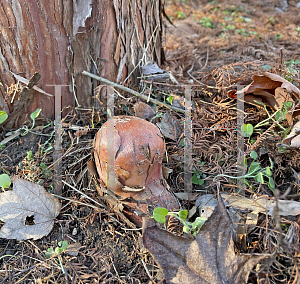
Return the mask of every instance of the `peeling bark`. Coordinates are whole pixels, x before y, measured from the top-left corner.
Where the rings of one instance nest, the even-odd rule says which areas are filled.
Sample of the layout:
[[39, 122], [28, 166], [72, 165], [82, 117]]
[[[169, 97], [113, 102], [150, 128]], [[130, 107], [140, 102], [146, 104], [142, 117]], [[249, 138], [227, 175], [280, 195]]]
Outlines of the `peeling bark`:
[[[161, 20], [161, 0], [87, 0], [39, 0], [0, 0], [0, 81], [3, 85], [0, 89], [0, 102], [1, 108], [9, 112], [14, 111], [14, 106], [5, 97], [5, 88], [16, 82], [10, 71], [29, 79], [36, 71], [42, 75], [38, 86], [49, 93], [54, 94], [54, 88], [46, 85], [64, 84], [71, 87], [62, 89], [62, 106], [76, 106], [73, 89], [81, 107], [89, 107], [96, 104], [91, 97], [95, 83], [89, 78], [80, 74], [85, 70], [115, 82], [122, 82], [141, 60], [143, 53], [147, 55], [147, 60], [155, 60], [160, 66], [162, 57], [161, 38], [162, 29]], [[51, 118], [54, 114], [54, 98], [49, 98], [42, 94], [35, 92], [33, 101], [28, 113], [39, 107], [43, 109], [43, 114]], [[137, 83], [136, 77], [140, 74], [137, 67], [130, 78], [133, 83]]]

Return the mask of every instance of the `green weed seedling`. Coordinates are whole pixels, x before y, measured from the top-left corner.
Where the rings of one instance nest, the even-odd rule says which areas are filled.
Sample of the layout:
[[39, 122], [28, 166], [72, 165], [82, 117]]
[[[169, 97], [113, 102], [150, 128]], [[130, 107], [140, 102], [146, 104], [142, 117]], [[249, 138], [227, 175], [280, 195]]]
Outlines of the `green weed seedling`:
[[194, 222], [190, 222], [186, 221], [186, 220], [188, 216], [188, 211], [186, 210], [181, 210], [178, 212], [169, 212], [166, 208], [160, 207], [158, 207], [154, 209], [153, 213], [153, 217], [156, 222], [163, 224], [166, 222], [166, 216], [172, 216], [176, 218], [184, 225], [183, 230], [186, 233], [190, 233], [195, 237], [204, 223], [207, 219], [208, 218], [202, 217], [197, 217], [195, 221]]
[[243, 134], [244, 132], [244, 137], [249, 138], [250, 138], [254, 131], [258, 129], [263, 126], [266, 126], [270, 124], [270, 120], [272, 122], [277, 122], [277, 125], [283, 132], [285, 135], [288, 130], [283, 127], [280, 123], [280, 122], [284, 120], [286, 115], [291, 107], [293, 106], [293, 102], [289, 101], [287, 102], [283, 102], [283, 104], [281, 108], [271, 115], [268, 110], [265, 104], [261, 102], [255, 100], [254, 102], [260, 104], [265, 110], [268, 116], [268, 118], [260, 122], [256, 125], [254, 126], [251, 124], [244, 124], [240, 127]]
[[203, 177], [204, 178], [207, 176], [204, 174], [199, 175], [201, 174], [196, 170], [194, 170], [192, 177], [192, 183], [196, 185], [203, 185], [204, 183]]
[[284, 63], [286, 66], [287, 74], [285, 75], [285, 79], [289, 80], [287, 81], [293, 82], [293, 77], [299, 74], [299, 70], [297, 70], [297, 65], [300, 65], [300, 60], [296, 60], [292, 59], [289, 61], [285, 61]]
[[62, 253], [66, 250], [68, 246], [68, 242], [66, 241], [60, 241], [58, 244], [58, 248], [57, 246], [54, 250], [51, 246], [51, 248], [48, 248], [47, 252], [45, 254], [46, 258], [56, 257], [57, 255], [61, 268], [62, 271], [65, 275], [65, 271], [62, 263], [61, 254]]
[[168, 96], [168, 98], [166, 99], [172, 106], [173, 102], [174, 97], [172, 96]]
[[180, 11], [176, 11], [175, 13], [177, 17], [179, 20], [182, 19], [186, 19], [187, 17], [188, 16], [184, 13]]
[[0, 124], [1, 124], [6, 121], [6, 120], [8, 117], [7, 113], [4, 111], [0, 111]]
[[[31, 127], [29, 130], [27, 125], [23, 125], [22, 127], [17, 130], [12, 132], [13, 134], [12, 136], [18, 137], [19, 135], [24, 136], [33, 129], [33, 128], [35, 124], [35, 120], [39, 115], [42, 109], [38, 109], [32, 113], [31, 114], [30, 116], [33, 122]], [[0, 111], [0, 124], [4, 122], [5, 122], [8, 117], [8, 116], [5, 111]], [[3, 150], [5, 147], [5, 142], [4, 144], [2, 140], [0, 143], [0, 150]], [[4, 140], [6, 140], [5, 138]]]
[[203, 17], [199, 22], [200, 25], [205, 28], [209, 28], [214, 29], [215, 26], [214, 25], [212, 21], [209, 17]]
[[[252, 161], [250, 165], [246, 174], [242, 176], [238, 176], [236, 177], [228, 175], [223, 174], [217, 175], [214, 179], [214, 180], [218, 177], [224, 176], [230, 178], [239, 180], [241, 179], [245, 179], [245, 181], [244, 181], [246, 185], [250, 186], [250, 184], [247, 179], [252, 178], [254, 178], [256, 182], [262, 183], [266, 183], [264, 178], [268, 178], [268, 186], [274, 193], [275, 187], [275, 185], [274, 180], [272, 176], [273, 162], [269, 156], [270, 165], [265, 168], [261, 168], [260, 162], [257, 162], [256, 160], [258, 156], [256, 152], [255, 151], [251, 151], [250, 156], [252, 159]], [[245, 159], [244, 164], [247, 168], [247, 164]]]
[[11, 184], [11, 180], [9, 176], [10, 175], [5, 174], [1, 174], [0, 177], [0, 188], [1, 186], [4, 192], [6, 188], [7, 189], [9, 188]]
[[30, 116], [32, 120], [32, 125], [30, 129], [27, 129], [29, 128], [25, 125], [22, 126], [21, 130], [22, 130], [26, 131], [22, 134], [20, 135], [24, 136], [31, 130], [34, 128], [35, 124], [35, 120], [39, 115], [42, 109], [38, 108], [37, 110], [32, 113], [31, 114]]
[[244, 137], [246, 138], [250, 138], [253, 133], [254, 129], [253, 125], [251, 124], [243, 124], [242, 127], [242, 132], [244, 133]]

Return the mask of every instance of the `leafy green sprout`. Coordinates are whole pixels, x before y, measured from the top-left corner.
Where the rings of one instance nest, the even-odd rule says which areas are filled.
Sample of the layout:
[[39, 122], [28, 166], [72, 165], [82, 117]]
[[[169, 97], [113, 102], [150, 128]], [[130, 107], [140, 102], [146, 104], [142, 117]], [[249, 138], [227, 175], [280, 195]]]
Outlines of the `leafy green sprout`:
[[296, 60], [292, 59], [289, 61], [285, 61], [284, 63], [286, 66], [287, 73], [285, 77], [288, 81], [293, 82], [293, 78], [292, 77], [297, 75], [299, 74], [299, 70], [296, 69], [297, 65], [300, 65], [300, 60]]
[[184, 13], [180, 11], [176, 11], [176, 13], [175, 13], [178, 19], [186, 19], [187, 17], [188, 16]]
[[1, 124], [6, 121], [6, 120], [8, 117], [7, 113], [4, 111], [0, 111], [0, 124]]
[[66, 250], [68, 246], [68, 242], [66, 241], [60, 241], [58, 244], [58, 248], [57, 246], [54, 250], [51, 246], [51, 248], [48, 248], [47, 252], [45, 254], [46, 258], [56, 257], [57, 255], [61, 268], [62, 271], [65, 275], [65, 270], [62, 263], [61, 254], [66, 251]]
[[31, 161], [33, 157], [33, 154], [31, 150], [27, 152], [27, 157], [26, 157], [28, 161]]
[[158, 207], [154, 209], [153, 213], [153, 217], [156, 222], [163, 224], [166, 222], [166, 216], [172, 216], [179, 220], [184, 226], [183, 227], [183, 231], [186, 233], [191, 233], [195, 237], [204, 223], [207, 219], [206, 217], [197, 217], [194, 222], [190, 222], [186, 221], [186, 220], [188, 216], [188, 211], [186, 210], [181, 210], [178, 212], [169, 212], [166, 208], [160, 207]]
[[[200, 173], [198, 169], [195, 169], [192, 176], [191, 182], [196, 185], [203, 185], [204, 183], [204, 178], [206, 178], [206, 175], [202, 173]], [[198, 162], [199, 166], [201, 166], [205, 165], [206, 162], [202, 161], [200, 161]]]
[[197, 170], [194, 170], [192, 177], [192, 183], [196, 185], [203, 185], [204, 183], [204, 179], [203, 181], [202, 177], [207, 177], [206, 176], [202, 174], [202, 176], [200, 174]]
[[30, 116], [32, 120], [32, 125], [30, 129], [27, 129], [29, 128], [25, 125], [23, 125], [21, 129], [25, 131], [22, 135], [23, 136], [25, 136], [28, 132], [34, 128], [35, 124], [35, 120], [39, 115], [42, 109], [39, 108], [37, 109], [33, 113], [32, 112]]
[[[35, 120], [39, 115], [42, 109], [38, 108], [37, 110], [32, 113], [31, 114], [30, 116], [32, 120], [32, 125], [30, 129], [25, 125], [24, 125], [17, 131], [25, 131], [20, 135], [24, 136], [31, 130], [33, 129], [35, 124]], [[0, 124], [6, 121], [8, 117], [7, 113], [4, 111], [0, 111]], [[0, 150], [4, 150], [3, 149], [5, 146], [5, 144], [1, 144], [0, 142]]]
[[[253, 160], [249, 166], [246, 174], [242, 176], [232, 176], [224, 174], [220, 174], [215, 177], [214, 182], [217, 177], [226, 177], [239, 180], [244, 179], [246, 180], [244, 181], [246, 185], [250, 186], [250, 184], [247, 180], [247, 179], [252, 178], [254, 178], [256, 182], [263, 183], [261, 184], [265, 183], [265, 178], [269, 179], [268, 180], [268, 186], [273, 193], [275, 189], [275, 184], [272, 175], [273, 166], [274, 166], [272, 159], [269, 157], [270, 164], [271, 165], [264, 168], [261, 167], [260, 162], [255, 161], [257, 160], [258, 155], [255, 151], [251, 151], [250, 156]], [[244, 164], [247, 168], [247, 163], [245, 159]]]
[[251, 124], [244, 124], [241, 126], [243, 134], [244, 132], [244, 137], [250, 138], [254, 131], [254, 130], [259, 128], [270, 124], [270, 121], [275, 122], [277, 122], [277, 126], [281, 128], [285, 134], [287, 131], [279, 122], [283, 121], [285, 119], [285, 115], [288, 113], [289, 109], [293, 106], [293, 102], [289, 101], [287, 102], [283, 102], [283, 106], [281, 108], [271, 115], [267, 109], [265, 104], [261, 102], [255, 100], [254, 102], [255, 102], [263, 106], [268, 116], [268, 118], [260, 122], [256, 125], [254, 126]]
[[168, 98], [166, 100], [172, 105], [174, 97], [172, 96], [168, 96]]
[[276, 21], [274, 17], [270, 17], [269, 20], [270, 23], [273, 27], [275, 25]]
[[215, 27], [212, 21], [209, 17], [204, 17], [198, 22], [202, 27], [207, 28], [209, 28], [214, 29]]
[[0, 177], [0, 188], [1, 186], [4, 191], [6, 190], [4, 189], [8, 189], [11, 185], [11, 180], [9, 176], [10, 175], [5, 174], [1, 174]]

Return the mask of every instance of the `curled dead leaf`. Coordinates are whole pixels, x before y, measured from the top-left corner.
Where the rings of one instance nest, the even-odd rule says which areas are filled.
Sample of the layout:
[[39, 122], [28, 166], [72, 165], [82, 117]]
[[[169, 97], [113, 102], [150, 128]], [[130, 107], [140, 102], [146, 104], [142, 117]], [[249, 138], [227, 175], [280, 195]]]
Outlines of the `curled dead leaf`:
[[298, 121], [294, 126], [292, 129], [291, 133], [284, 139], [282, 140], [282, 144], [281, 146], [292, 148], [299, 148], [300, 146], [300, 121]]
[[151, 120], [156, 114], [154, 110], [147, 104], [143, 102], [139, 102], [134, 105], [135, 116], [146, 120], [151, 121]]
[[[228, 97], [234, 99], [239, 95], [243, 95], [246, 102], [250, 102], [255, 104], [254, 100], [264, 102], [270, 106], [275, 110], [279, 109], [283, 106], [283, 102], [287, 102], [290, 101], [295, 102], [295, 98], [300, 99], [300, 90], [294, 85], [290, 82], [278, 75], [272, 73], [266, 72], [262, 75], [255, 75], [252, 77], [253, 81], [248, 85], [242, 89], [237, 91], [235, 90], [231, 90], [227, 93]], [[292, 114], [287, 114], [286, 117], [290, 125], [292, 121]]]
[[175, 141], [179, 138], [183, 130], [183, 126], [179, 120], [170, 114], [169, 113], [165, 113], [160, 122], [157, 123], [157, 125], [164, 136], [165, 137]]

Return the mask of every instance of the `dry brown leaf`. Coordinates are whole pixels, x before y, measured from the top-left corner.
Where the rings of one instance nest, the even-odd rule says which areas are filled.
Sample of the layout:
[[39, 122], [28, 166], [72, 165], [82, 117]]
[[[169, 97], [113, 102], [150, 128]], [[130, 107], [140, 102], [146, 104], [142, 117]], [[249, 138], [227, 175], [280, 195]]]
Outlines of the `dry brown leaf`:
[[91, 160], [87, 162], [87, 165], [88, 171], [92, 176], [96, 176], [98, 175], [97, 171], [96, 166], [93, 160]]
[[183, 130], [183, 127], [180, 121], [173, 116], [168, 113], [165, 113], [160, 122], [157, 123], [157, 125], [164, 136], [172, 140], [177, 141], [177, 140], [180, 136]]
[[231, 220], [227, 213], [222, 201], [219, 201], [216, 209], [209, 219], [203, 225], [195, 240], [188, 239], [174, 235], [166, 231], [150, 225], [144, 222], [143, 227], [143, 241], [144, 245], [152, 254], [163, 270], [167, 283], [193, 283], [197, 284], [220, 283], [246, 283], [251, 270], [260, 261], [270, 256], [268, 255], [240, 254], [236, 254], [234, 250], [233, 235], [233, 225]]
[[[5, 223], [0, 232], [0, 237], [2, 238], [22, 240], [32, 238], [35, 240], [43, 237], [50, 233], [54, 224], [54, 220], [59, 213], [61, 206], [60, 202], [40, 185], [24, 180], [17, 178], [15, 178], [12, 192], [11, 190], [0, 194], [0, 219]], [[30, 225], [25, 224], [28, 217], [33, 217], [34, 224]]]
[[147, 104], [143, 102], [139, 102], [134, 105], [135, 116], [146, 120], [151, 121], [151, 120], [156, 114], [154, 110]]
[[[254, 100], [263, 101], [269, 105], [274, 109], [277, 110], [281, 108], [283, 102], [291, 101], [293, 102], [295, 101], [292, 95], [300, 99], [300, 90], [294, 85], [290, 82], [276, 74], [265, 72], [264, 75], [256, 75], [252, 76], [253, 82], [242, 89], [237, 91], [233, 90], [229, 91], [227, 95], [232, 99], [237, 97], [237, 95], [241, 94], [245, 95], [244, 100], [248, 102], [254, 103]], [[291, 115], [287, 115], [286, 117], [289, 123], [293, 120]]]
[[183, 109], [185, 109], [185, 99], [182, 97], [175, 95], [173, 95], [173, 97], [172, 106]]
[[275, 89], [275, 99], [277, 104], [275, 105], [275, 109], [277, 110], [282, 108], [284, 102], [288, 102], [289, 101], [293, 102], [293, 100], [289, 92], [285, 89], [281, 87]]
[[[222, 197], [226, 200], [228, 206], [235, 208], [235, 210], [250, 210], [256, 212], [258, 212], [272, 216], [273, 216], [273, 212], [276, 207], [276, 202], [274, 198], [270, 199], [265, 197], [252, 200], [242, 196], [238, 196], [230, 195], [225, 193], [221, 193]], [[281, 216], [293, 216], [300, 215], [300, 202], [289, 200], [278, 200], [279, 214]]]
[[[260, 98], [266, 103], [274, 109], [277, 104], [276, 100], [274, 95], [266, 91], [262, 90], [254, 92], [253, 91], [253, 95], [258, 98]], [[257, 100], [256, 98], [255, 100]]]
[[298, 121], [294, 126], [292, 129], [291, 133], [282, 141], [282, 146], [285, 146], [291, 148], [299, 148], [300, 146], [300, 121]]
[[65, 252], [67, 255], [72, 256], [78, 256], [79, 250], [84, 247], [78, 242], [74, 243], [69, 244]]
[[164, 73], [164, 71], [160, 68], [158, 66], [156, 62], [152, 62], [144, 66], [141, 66], [142, 72], [144, 75], [148, 75], [160, 73]]
[[183, 200], [193, 201], [197, 200], [197, 199], [199, 195], [198, 193], [190, 193], [184, 192], [180, 192], [178, 193], [174, 193], [178, 199]]
[[294, 85], [290, 82], [280, 76], [279, 75], [267, 72], [266, 72], [263, 74], [269, 78], [274, 81], [281, 82], [281, 87], [285, 89], [290, 93], [292, 93], [293, 92], [299, 99], [300, 95], [300, 90]]

